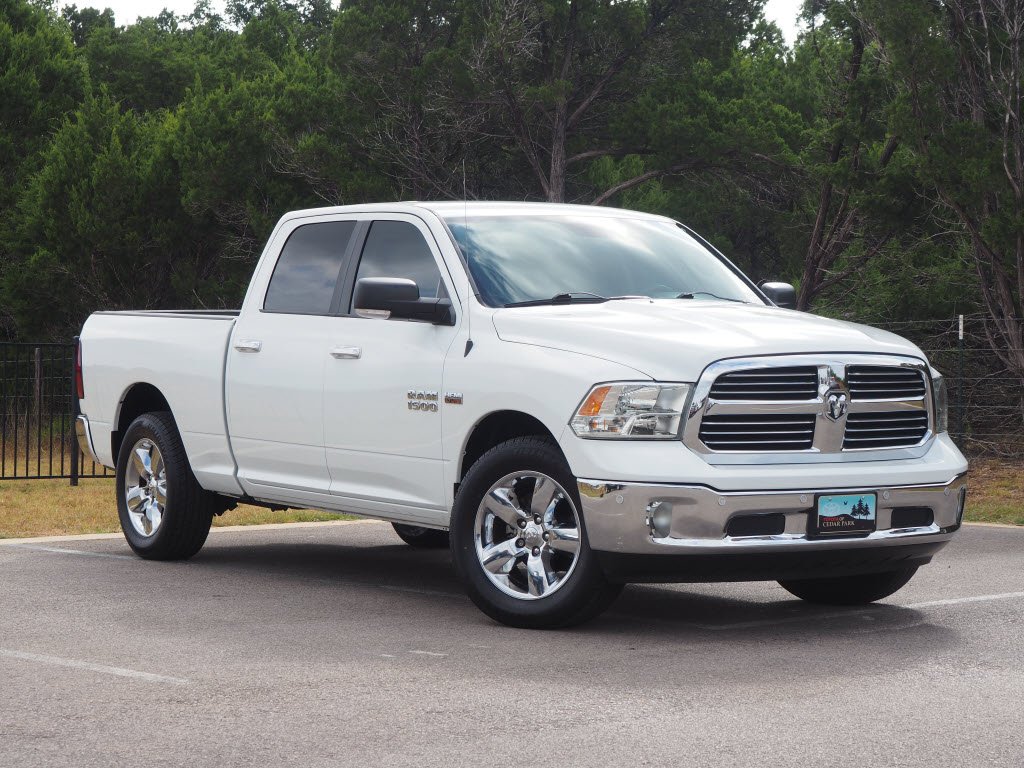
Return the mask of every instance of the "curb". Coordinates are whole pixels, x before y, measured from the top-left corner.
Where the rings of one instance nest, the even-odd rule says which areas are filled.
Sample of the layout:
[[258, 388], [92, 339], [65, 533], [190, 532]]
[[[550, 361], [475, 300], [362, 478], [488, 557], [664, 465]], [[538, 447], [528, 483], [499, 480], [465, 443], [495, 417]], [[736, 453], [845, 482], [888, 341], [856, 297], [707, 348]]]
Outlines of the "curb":
[[[360, 520], [339, 520], [311, 522], [277, 523], [250, 525], [239, 525], [211, 527], [210, 534], [224, 532], [277, 530], [301, 528], [330, 527], [361, 524], [388, 524], [384, 521], [373, 519], [364, 519]], [[0, 546], [32, 543], [65, 542], [122, 539], [124, 534], [118, 532], [102, 533], [15, 538], [0, 538]]]

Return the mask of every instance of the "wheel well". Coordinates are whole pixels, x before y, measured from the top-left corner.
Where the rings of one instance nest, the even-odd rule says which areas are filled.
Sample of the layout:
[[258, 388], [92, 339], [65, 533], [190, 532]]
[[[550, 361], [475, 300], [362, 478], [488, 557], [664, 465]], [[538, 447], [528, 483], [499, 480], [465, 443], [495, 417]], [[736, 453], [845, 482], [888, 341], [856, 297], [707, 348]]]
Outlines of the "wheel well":
[[116, 462], [118, 456], [122, 439], [126, 430], [137, 417], [145, 413], [171, 410], [167, 400], [155, 386], [144, 383], [138, 383], [130, 387], [121, 402], [116, 427], [111, 436], [112, 456]]
[[460, 480], [474, 463], [485, 453], [495, 446], [505, 441], [516, 437], [535, 436], [547, 437], [554, 441], [554, 437], [544, 424], [534, 417], [522, 412], [514, 411], [498, 411], [488, 415], [475, 426], [467, 442], [460, 468]]

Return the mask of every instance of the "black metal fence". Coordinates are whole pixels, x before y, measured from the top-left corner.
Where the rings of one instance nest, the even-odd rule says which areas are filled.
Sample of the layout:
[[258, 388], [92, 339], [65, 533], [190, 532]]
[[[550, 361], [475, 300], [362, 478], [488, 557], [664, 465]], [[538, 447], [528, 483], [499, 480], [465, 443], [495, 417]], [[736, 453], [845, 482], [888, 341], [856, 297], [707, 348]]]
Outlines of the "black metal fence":
[[[73, 427], [78, 405], [74, 390], [75, 343], [6, 343], [0, 342], [0, 480], [66, 478], [76, 485], [78, 478], [111, 476], [111, 471], [80, 455]], [[1024, 459], [1024, 380], [1007, 369], [993, 349], [992, 320], [981, 316], [959, 316], [948, 320], [880, 323], [876, 326], [913, 340], [925, 351], [933, 365], [945, 374], [950, 396], [950, 432], [968, 455], [988, 455]]]
[[74, 427], [77, 405], [74, 389], [75, 343], [0, 343], [0, 480], [66, 478], [74, 484], [82, 477], [102, 477], [110, 474], [109, 470], [80, 455]]

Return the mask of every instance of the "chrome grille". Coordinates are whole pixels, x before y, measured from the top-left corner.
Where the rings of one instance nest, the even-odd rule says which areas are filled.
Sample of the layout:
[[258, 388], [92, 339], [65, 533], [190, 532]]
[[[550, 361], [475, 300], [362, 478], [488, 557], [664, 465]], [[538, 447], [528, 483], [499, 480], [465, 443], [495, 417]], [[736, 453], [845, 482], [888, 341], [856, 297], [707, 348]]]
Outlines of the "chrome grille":
[[847, 370], [847, 384], [852, 400], [873, 400], [919, 398], [924, 396], [926, 389], [924, 378], [920, 370], [911, 368], [887, 366], [849, 366]]
[[716, 451], [782, 451], [807, 450], [812, 448], [816, 416], [812, 414], [745, 414], [741, 415], [708, 415], [704, 417], [700, 430], [700, 440], [709, 448]]
[[723, 374], [713, 383], [710, 396], [717, 401], [775, 401], [812, 400], [817, 396], [818, 380], [818, 369], [813, 366], [765, 368]]
[[683, 442], [711, 464], [744, 464], [768, 461], [817, 462], [855, 461], [873, 457], [872, 451], [881, 452], [878, 457], [916, 458], [923, 455], [933, 434], [933, 409], [927, 363], [909, 356], [853, 353], [746, 357], [719, 361], [708, 366], [695, 385], [682, 435]]
[[852, 413], [848, 416], [843, 444], [843, 449], [887, 448], [915, 446], [924, 439], [928, 431], [928, 414], [924, 409], [917, 412], [907, 411]]

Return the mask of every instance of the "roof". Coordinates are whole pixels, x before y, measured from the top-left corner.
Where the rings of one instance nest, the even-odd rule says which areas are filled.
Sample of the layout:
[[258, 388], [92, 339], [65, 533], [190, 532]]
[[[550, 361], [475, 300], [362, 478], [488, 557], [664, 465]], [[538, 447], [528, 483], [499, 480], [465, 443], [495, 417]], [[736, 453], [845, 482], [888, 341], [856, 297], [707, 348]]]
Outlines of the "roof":
[[598, 206], [541, 202], [487, 201], [402, 201], [404, 202], [362, 204], [336, 207], [326, 207], [293, 211], [285, 215], [285, 219], [298, 218], [325, 214], [386, 212], [395, 213], [414, 213], [426, 209], [443, 218], [458, 216], [543, 215], [569, 214], [607, 218], [637, 218], [667, 221], [666, 217], [630, 210]]

